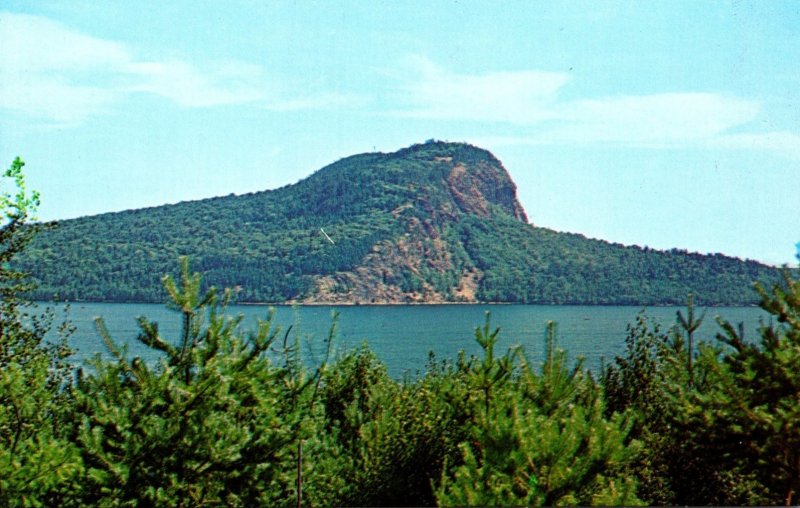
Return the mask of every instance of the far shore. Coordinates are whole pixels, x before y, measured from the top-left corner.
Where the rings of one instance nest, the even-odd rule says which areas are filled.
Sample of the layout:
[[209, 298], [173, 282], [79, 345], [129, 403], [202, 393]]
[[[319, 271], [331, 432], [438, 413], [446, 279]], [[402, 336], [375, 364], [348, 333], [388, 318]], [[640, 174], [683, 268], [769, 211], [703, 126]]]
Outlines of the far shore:
[[[352, 302], [301, 302], [292, 301], [288, 302], [237, 302], [230, 305], [235, 306], [272, 307], [371, 307], [452, 306], [486, 305], [491, 306], [537, 306], [560, 307], [628, 307], [651, 308], [671, 307], [680, 308], [685, 307], [685, 304], [643, 304], [639, 303], [633, 304], [610, 303], [612, 304], [570, 303], [559, 304], [553, 303], [488, 302], [372, 302], [368, 303]], [[58, 304], [69, 305], [98, 304], [127, 304], [164, 305], [160, 302], [138, 301], [127, 301], [123, 302], [113, 301], [73, 300], [65, 301], [43, 300], [37, 300], [32, 303], [40, 305]], [[711, 305], [698, 305], [697, 308], [715, 308], [734, 307], [738, 308], [759, 307], [756, 303], [742, 305], [717, 304]]]

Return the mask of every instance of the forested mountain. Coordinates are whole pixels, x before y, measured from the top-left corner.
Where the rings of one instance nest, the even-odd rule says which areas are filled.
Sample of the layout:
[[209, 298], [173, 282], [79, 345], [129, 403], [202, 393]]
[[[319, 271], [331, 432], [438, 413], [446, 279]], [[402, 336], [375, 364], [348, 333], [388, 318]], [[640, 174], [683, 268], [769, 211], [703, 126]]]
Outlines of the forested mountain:
[[178, 257], [186, 255], [208, 285], [236, 288], [238, 302], [305, 303], [503, 302], [565, 304], [681, 304], [692, 291], [698, 304], [751, 304], [758, 299], [749, 288], [756, 279], [768, 283], [777, 280], [777, 270], [759, 263], [722, 256], [624, 246], [531, 225], [516, 198], [516, 188], [502, 164], [489, 152], [466, 144], [429, 141], [392, 153], [360, 154], [337, 161], [296, 184], [273, 190], [93, 216], [64, 221], [40, 233], [15, 267], [31, 273], [38, 286], [34, 298], [100, 301], [163, 301], [161, 276], [178, 271]]

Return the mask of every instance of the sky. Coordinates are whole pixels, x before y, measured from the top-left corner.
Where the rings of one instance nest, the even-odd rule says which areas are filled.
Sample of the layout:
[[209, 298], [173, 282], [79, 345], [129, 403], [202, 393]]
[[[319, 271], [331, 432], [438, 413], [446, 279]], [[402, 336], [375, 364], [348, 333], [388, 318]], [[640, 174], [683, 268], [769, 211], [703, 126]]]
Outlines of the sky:
[[0, 162], [23, 157], [29, 186], [41, 192], [40, 219], [53, 220], [275, 188], [294, 183], [344, 156], [371, 151], [389, 152], [430, 139], [468, 142], [490, 150], [502, 161], [516, 183], [520, 200], [533, 224], [625, 244], [724, 254], [776, 264], [797, 264], [800, 233], [800, 6], [797, 2], [725, 1], [604, 2], [458, 1], [337, 2], [61, 1], [4, 1], [0, 3]]

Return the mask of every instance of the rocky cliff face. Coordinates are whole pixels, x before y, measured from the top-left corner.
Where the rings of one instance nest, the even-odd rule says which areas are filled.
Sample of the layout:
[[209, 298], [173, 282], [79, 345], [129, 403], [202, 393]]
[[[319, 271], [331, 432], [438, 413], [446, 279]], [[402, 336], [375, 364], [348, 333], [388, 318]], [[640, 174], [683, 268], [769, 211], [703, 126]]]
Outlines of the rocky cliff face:
[[[386, 155], [388, 158], [412, 162], [417, 166], [426, 168], [429, 173], [439, 175], [440, 179], [434, 179], [427, 190], [434, 194], [441, 193], [447, 195], [456, 206], [454, 210], [449, 210], [446, 204], [439, 202], [440, 212], [451, 211], [482, 216], [504, 213], [522, 222], [528, 223], [527, 215], [516, 197], [516, 187], [507, 170], [497, 158], [488, 151], [468, 144], [430, 141]], [[415, 178], [420, 175], [410, 170], [407, 175], [411, 183], [418, 184]]]
[[446, 179], [450, 192], [461, 211], [481, 216], [488, 216], [490, 205], [496, 205], [510, 215], [523, 222], [528, 222], [526, 214], [516, 197], [516, 186], [498, 160], [497, 164], [479, 162], [470, 166], [460, 163], [453, 165], [451, 170]]
[[399, 231], [395, 237], [376, 243], [355, 269], [315, 277], [313, 290], [301, 301], [305, 303], [357, 303], [362, 304], [474, 302], [484, 272], [464, 260], [463, 245], [454, 228], [463, 216], [484, 218], [506, 216], [527, 225], [528, 219], [516, 195], [516, 187], [506, 169], [491, 153], [473, 146], [459, 143], [427, 142], [371, 161], [378, 169], [387, 159], [412, 160], [415, 170], [395, 177], [413, 189], [407, 200], [391, 211]]

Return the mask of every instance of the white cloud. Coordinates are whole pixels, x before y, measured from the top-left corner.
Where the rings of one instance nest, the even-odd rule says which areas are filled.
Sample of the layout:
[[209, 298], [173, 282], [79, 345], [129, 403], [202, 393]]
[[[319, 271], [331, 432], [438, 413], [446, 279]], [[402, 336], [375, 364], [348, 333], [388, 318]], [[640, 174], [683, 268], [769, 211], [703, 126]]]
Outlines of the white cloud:
[[118, 43], [88, 36], [72, 30], [61, 24], [45, 18], [35, 16], [0, 12], [0, 39], [3, 43], [3, 50], [0, 54], [0, 65], [3, 69], [22, 73], [46, 71], [101, 68], [130, 62], [131, 56], [125, 47]]
[[577, 101], [559, 104], [557, 116], [567, 123], [548, 132], [545, 137], [552, 140], [569, 142], [585, 140], [596, 142], [616, 142], [659, 145], [668, 145], [678, 142], [696, 141], [711, 138], [733, 127], [748, 123], [756, 118], [760, 109], [759, 103], [738, 98], [706, 93], [665, 93], [640, 96], [629, 96]]
[[119, 94], [110, 88], [87, 83], [86, 73], [95, 73], [124, 63], [131, 58], [125, 48], [116, 43], [94, 38], [68, 30], [62, 25], [46, 19], [34, 16], [0, 13], [0, 39], [4, 48], [0, 53], [0, 107], [38, 118], [65, 124], [78, 123], [87, 116], [102, 111], [110, 105]]
[[579, 100], [565, 100], [558, 95], [568, 78], [565, 74], [533, 70], [469, 75], [451, 72], [423, 57], [415, 56], [406, 61], [393, 76], [399, 84], [404, 108], [393, 115], [442, 120], [510, 123], [516, 126], [520, 134], [509, 136], [483, 136], [478, 139], [487, 145], [600, 144], [657, 147], [713, 147], [735, 149], [767, 150], [785, 156], [800, 158], [800, 135], [788, 132], [730, 134], [731, 129], [743, 130], [757, 119], [763, 105], [758, 101], [718, 93], [680, 92], [604, 97]]
[[423, 118], [508, 122], [523, 124], [534, 123], [553, 117], [549, 107], [558, 91], [568, 81], [568, 76], [562, 73], [539, 71], [499, 72], [471, 75], [454, 73], [438, 66], [426, 58], [417, 56], [407, 59], [400, 74], [402, 82], [401, 87], [408, 108], [394, 114]]
[[167, 98], [182, 106], [193, 107], [203, 107], [259, 101], [264, 97], [264, 86], [260, 84], [262, 80], [260, 67], [241, 64], [223, 66], [203, 71], [183, 61], [174, 60], [161, 62], [130, 62], [120, 69], [135, 78], [134, 83], [126, 89], [135, 92], [149, 93]]
[[78, 125], [93, 115], [111, 110], [113, 106], [133, 94], [146, 94], [161, 97], [183, 107], [201, 107], [253, 103], [275, 111], [333, 107], [354, 103], [354, 98], [341, 94], [326, 94], [310, 97], [286, 98], [274, 89], [260, 66], [237, 62], [200, 66], [180, 59], [148, 60], [138, 58], [132, 48], [120, 43], [86, 35], [62, 24], [42, 17], [0, 12], [0, 107], [26, 117], [63, 126]]

